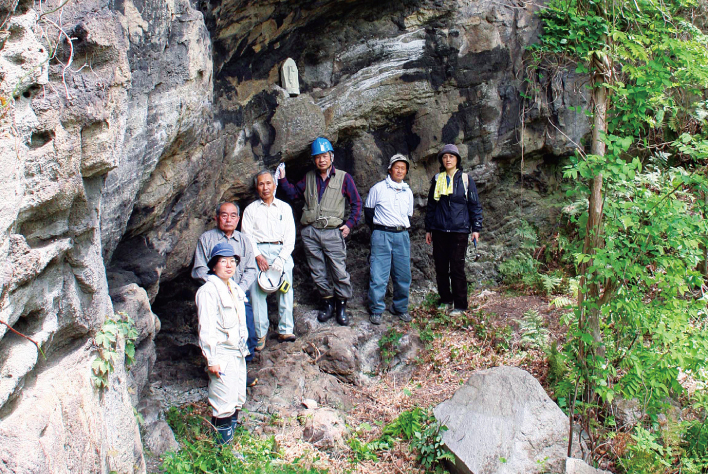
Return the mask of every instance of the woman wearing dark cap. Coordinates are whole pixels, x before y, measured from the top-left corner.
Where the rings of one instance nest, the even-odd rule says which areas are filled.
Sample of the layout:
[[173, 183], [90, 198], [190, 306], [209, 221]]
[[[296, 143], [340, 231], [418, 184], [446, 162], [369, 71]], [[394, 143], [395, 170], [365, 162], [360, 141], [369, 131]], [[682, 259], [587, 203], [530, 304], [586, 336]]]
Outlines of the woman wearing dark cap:
[[438, 160], [440, 164], [440, 172], [433, 177], [428, 197], [427, 210], [425, 220], [426, 244], [432, 243], [439, 297], [440, 297], [439, 309], [446, 311], [454, 307], [450, 316], [462, 315], [468, 308], [467, 291], [467, 284], [465, 272], [465, 259], [470, 232], [473, 239], [478, 240], [482, 226], [482, 210], [479, 200], [475, 183], [467, 174], [462, 172], [458, 148], [453, 144], [446, 144], [438, 154]]
[[246, 365], [245, 358], [249, 353], [246, 344], [248, 335], [245, 317], [245, 292], [230, 279], [237, 270], [240, 258], [229, 243], [223, 242], [214, 246], [207, 265], [209, 270], [206, 283], [197, 291], [196, 298], [199, 320], [199, 340], [202, 351], [207, 360], [207, 371], [209, 375], [209, 401], [213, 412], [212, 423], [217, 431], [216, 439], [219, 444], [225, 444], [231, 441], [234, 430], [238, 423], [238, 413], [246, 398]]

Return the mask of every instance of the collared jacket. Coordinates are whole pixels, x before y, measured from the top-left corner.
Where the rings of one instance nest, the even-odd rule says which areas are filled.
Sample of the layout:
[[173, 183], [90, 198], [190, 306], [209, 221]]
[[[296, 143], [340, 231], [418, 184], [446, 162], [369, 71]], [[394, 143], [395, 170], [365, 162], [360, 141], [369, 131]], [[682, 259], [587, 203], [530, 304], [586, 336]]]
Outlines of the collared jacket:
[[469, 176], [467, 194], [466, 198], [462, 176], [462, 171], [458, 170], [453, 177], [453, 191], [451, 195], [440, 196], [440, 201], [435, 201], [434, 196], [437, 175], [432, 178], [429, 193], [425, 221], [426, 232], [436, 231], [465, 233], [478, 232], [482, 231], [482, 208], [480, 204], [476, 186], [473, 179]]
[[200, 237], [195, 251], [194, 262], [194, 266], [191, 275], [194, 279], [206, 282], [208, 271], [207, 264], [212, 250], [218, 243], [226, 241], [234, 248], [235, 254], [239, 256], [240, 260], [236, 273], [232, 278], [244, 292], [248, 291], [252, 284], [257, 279], [257, 269], [251, 241], [247, 236], [238, 231], [234, 231], [231, 237], [227, 238], [224, 232], [217, 228], [204, 232]]
[[246, 296], [239, 286], [234, 284], [229, 280], [231, 291], [227, 288], [227, 284], [215, 275], [208, 275], [206, 283], [200, 287], [196, 294], [196, 305], [198, 310], [199, 326], [199, 342], [200, 346], [209, 366], [221, 365], [220, 355], [222, 357], [227, 353], [240, 352], [243, 357], [250, 355], [245, 343], [248, 336], [245, 315], [245, 306]]

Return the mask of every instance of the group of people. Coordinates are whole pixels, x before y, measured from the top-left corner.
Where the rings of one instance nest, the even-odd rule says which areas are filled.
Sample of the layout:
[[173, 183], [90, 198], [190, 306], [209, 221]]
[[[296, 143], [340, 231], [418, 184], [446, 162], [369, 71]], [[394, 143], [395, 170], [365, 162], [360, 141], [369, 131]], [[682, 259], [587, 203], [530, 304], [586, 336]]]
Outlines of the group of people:
[[[287, 203], [274, 196], [279, 185], [289, 200], [304, 199], [300, 234], [311, 274], [321, 299], [317, 319], [322, 323], [334, 317], [339, 325], [349, 325], [346, 305], [352, 294], [350, 276], [346, 268], [346, 238], [361, 219], [363, 207], [364, 219], [371, 229], [370, 280], [368, 293], [371, 324], [381, 324], [385, 306], [384, 299], [389, 278], [393, 280], [393, 300], [387, 311], [406, 323], [411, 320], [408, 310], [411, 270], [409, 226], [414, 209], [414, 195], [404, 179], [411, 164], [405, 155], [397, 154], [390, 158], [387, 176], [371, 188], [364, 205], [351, 175], [333, 166], [334, 150], [328, 139], [320, 137], [311, 144], [311, 153], [315, 168], [296, 184], [288, 182], [283, 164], [276, 172], [262, 171], [255, 176], [254, 183], [258, 199], [246, 207], [241, 219], [239, 205], [224, 202], [216, 208], [216, 228], [203, 233], [196, 248], [192, 277], [203, 283], [195, 296], [199, 317], [199, 339], [209, 375], [209, 397], [218, 443], [229, 443], [238, 424], [238, 413], [246, 398], [246, 386], [253, 386], [258, 381], [247, 377], [247, 365], [254, 353], [264, 349], [270, 324], [267, 307], [267, 294], [277, 293], [279, 319], [277, 341], [284, 342], [297, 340], [294, 333], [292, 276], [294, 265], [292, 254], [297, 234], [292, 209]], [[431, 181], [425, 218], [426, 244], [432, 244], [441, 310], [450, 311], [453, 317], [467, 310], [467, 286], [465, 272], [465, 257], [470, 234], [475, 241], [479, 239], [482, 223], [482, 212], [475, 183], [462, 169], [460, 153], [455, 145], [448, 144], [437, 154], [441, 171]], [[241, 232], [236, 230], [240, 218]]]

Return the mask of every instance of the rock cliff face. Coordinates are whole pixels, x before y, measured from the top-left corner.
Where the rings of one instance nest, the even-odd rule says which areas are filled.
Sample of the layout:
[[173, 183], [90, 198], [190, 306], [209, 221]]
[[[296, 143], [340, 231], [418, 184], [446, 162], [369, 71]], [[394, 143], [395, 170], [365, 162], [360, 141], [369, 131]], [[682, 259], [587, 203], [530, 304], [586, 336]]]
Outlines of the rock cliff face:
[[[544, 160], [563, 155], [589, 131], [583, 116], [561, 112], [561, 105], [585, 105], [577, 76], [559, 75], [546, 82], [535, 100], [523, 100], [522, 91], [528, 96], [523, 51], [537, 36], [539, 27], [530, 4], [461, 0], [454, 1], [96, 0], [42, 1], [20, 0], [0, 3], [0, 216], [0, 322], [0, 376], [0, 472], [143, 472], [142, 448], [132, 409], [146, 383], [155, 357], [153, 339], [161, 324], [149, 307], [162, 289], [169, 295], [179, 291], [200, 233], [211, 226], [215, 205], [222, 200], [250, 201], [252, 173], [285, 160], [291, 180], [302, 176], [310, 163], [306, 146], [317, 134], [329, 137], [335, 145], [335, 165], [352, 173], [362, 194], [384, 175], [388, 158], [397, 151], [413, 158], [409, 181], [422, 207], [430, 178], [437, 169], [435, 154], [443, 142], [458, 143], [465, 167], [477, 181], [487, 206], [486, 259], [469, 267], [481, 279], [494, 276], [494, 260], [502, 255], [511, 232], [506, 217], [513, 198], [535, 192], [518, 186], [508, 193], [505, 171], [525, 152], [528, 176], [542, 174]], [[114, 310], [125, 309], [137, 320], [140, 333], [136, 365], [128, 375], [119, 363], [107, 391], [97, 392], [89, 382], [95, 352], [91, 338]], [[422, 244], [421, 208], [413, 222], [414, 286], [425, 290], [433, 277], [428, 249]], [[360, 290], [366, 286], [367, 229], [358, 229], [351, 238], [350, 267]], [[291, 97], [279, 85], [279, 68], [289, 56], [299, 67], [300, 96]], [[181, 316], [193, 323], [194, 313], [162, 302], [164, 326]], [[304, 269], [298, 269], [299, 296], [311, 289]], [[523, 213], [543, 219], [537, 208], [524, 200]]]

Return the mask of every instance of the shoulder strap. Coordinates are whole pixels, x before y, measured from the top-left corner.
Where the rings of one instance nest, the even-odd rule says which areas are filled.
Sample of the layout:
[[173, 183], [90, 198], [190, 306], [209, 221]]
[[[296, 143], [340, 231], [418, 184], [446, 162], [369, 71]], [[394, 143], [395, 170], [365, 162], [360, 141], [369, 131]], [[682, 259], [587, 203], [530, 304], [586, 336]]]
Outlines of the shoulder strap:
[[464, 185], [464, 189], [465, 193], [464, 193], [466, 201], [468, 198], [469, 176], [468, 174], [463, 172], [462, 175], [462, 180]]

